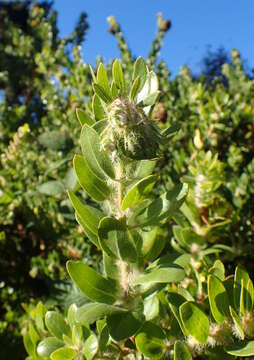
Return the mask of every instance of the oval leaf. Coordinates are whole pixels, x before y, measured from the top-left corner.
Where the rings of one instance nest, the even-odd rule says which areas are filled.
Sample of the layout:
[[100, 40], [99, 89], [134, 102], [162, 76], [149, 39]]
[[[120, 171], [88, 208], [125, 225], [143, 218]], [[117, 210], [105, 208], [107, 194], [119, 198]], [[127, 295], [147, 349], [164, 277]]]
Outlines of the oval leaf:
[[120, 341], [134, 335], [139, 329], [142, 325], [142, 318], [141, 320], [139, 314], [128, 312], [124, 312], [126, 313], [122, 313], [114, 314], [112, 315], [107, 318], [107, 325], [109, 329], [109, 332], [112, 338], [117, 341]]
[[180, 341], [176, 341], [174, 347], [174, 360], [192, 360], [192, 357], [187, 347], [184, 343]]
[[97, 82], [105, 91], [110, 97], [111, 95], [111, 93], [110, 86], [108, 78], [106, 69], [102, 63], [100, 63], [98, 68], [97, 75]]
[[124, 312], [125, 310], [121, 308], [114, 306], [98, 303], [90, 303], [84, 305], [77, 310], [76, 315], [76, 319], [79, 323], [86, 324], [86, 323], [90, 324], [106, 316], [116, 313]]
[[155, 175], [150, 175], [134, 184], [132, 188], [128, 191], [124, 198], [122, 202], [122, 210], [124, 211], [128, 208], [134, 206], [138, 203], [145, 199], [147, 196], [151, 191], [159, 176]]
[[55, 311], [48, 311], [46, 314], [45, 318], [45, 322], [47, 327], [51, 334], [61, 340], [63, 339], [63, 335], [65, 335], [69, 336], [70, 334], [70, 329], [66, 322], [61, 314]]
[[189, 334], [193, 336], [196, 340], [202, 344], [206, 344], [209, 333], [209, 320], [205, 314], [195, 303], [189, 302], [185, 302], [180, 308], [180, 316], [185, 329], [186, 329]]
[[72, 192], [68, 192], [69, 197], [72, 204], [78, 216], [87, 227], [92, 233], [97, 235], [99, 222], [100, 220], [100, 215], [99, 217], [100, 212], [96, 209], [90, 206], [83, 204], [76, 195]]
[[115, 303], [116, 297], [116, 287], [114, 282], [110, 280], [103, 277], [94, 270], [87, 265], [81, 262], [67, 261], [67, 269], [70, 276], [75, 283], [78, 287], [84, 294], [88, 298], [94, 301], [102, 303], [111, 304]]
[[133, 77], [132, 75], [133, 82], [139, 75], [140, 81], [140, 89], [138, 90], [141, 90], [145, 83], [147, 74], [147, 67], [145, 62], [142, 57], [138, 57], [134, 64]]
[[110, 256], [116, 257], [126, 261], [135, 262], [137, 257], [135, 245], [133, 243], [130, 235], [128, 231], [125, 226], [121, 224], [118, 220], [110, 217], [104, 217], [100, 222], [98, 232], [99, 241], [100, 245], [105, 252]]
[[63, 347], [65, 348], [61, 348], [53, 352], [50, 357], [51, 360], [70, 360], [74, 359], [77, 354], [75, 350], [73, 348], [69, 347]]
[[225, 288], [223, 284], [217, 277], [213, 275], [209, 275], [208, 280], [208, 294], [211, 311], [216, 322], [220, 324], [227, 320], [230, 316], [229, 309], [229, 302], [227, 293]]
[[105, 179], [106, 176], [111, 177], [113, 180], [115, 176], [113, 167], [110, 159], [104, 150], [101, 149], [100, 144], [100, 138], [96, 131], [85, 124], [82, 129], [81, 136], [81, 145], [83, 154], [90, 168], [97, 176], [97, 177]]
[[[100, 98], [95, 94], [94, 94], [92, 102], [92, 107], [95, 118], [97, 121], [97, 122], [105, 118], [105, 112], [103, 106], [102, 106]], [[96, 124], [95, 122], [94, 126]]]
[[82, 127], [85, 123], [86, 124], [90, 126], [92, 126], [95, 122], [86, 112], [79, 108], [76, 109], [76, 114], [79, 121]]
[[150, 322], [146, 322], [135, 338], [136, 342], [137, 349], [143, 354], [150, 359], [161, 359], [165, 345], [165, 335], [161, 329], [161, 328], [154, 324]]
[[185, 274], [184, 270], [180, 267], [176, 266], [171, 266], [173, 267], [167, 267], [163, 268], [155, 269], [143, 275], [136, 276], [133, 280], [133, 284], [136, 285], [143, 285], [150, 286], [157, 283], [165, 283], [178, 282], [183, 280], [185, 276]]
[[103, 87], [102, 87], [98, 84], [94, 83], [93, 86], [93, 88], [95, 93], [104, 103], [109, 104], [112, 102], [112, 97], [105, 91]]
[[56, 350], [64, 346], [64, 343], [58, 339], [54, 337], [48, 337], [43, 340], [38, 344], [37, 351], [38, 355], [43, 357], [47, 358]]
[[247, 343], [238, 344], [240, 345], [235, 345], [231, 347], [226, 348], [226, 352], [234, 356], [241, 357], [253, 356], [254, 354], [254, 341], [251, 341]]
[[135, 211], [129, 223], [135, 222], [133, 223], [139, 226], [156, 225], [160, 222], [164, 220], [168, 219], [173, 215], [176, 210], [180, 208], [184, 201], [185, 197], [187, 194], [188, 188], [186, 184], [176, 186], [171, 190], [165, 193], [155, 200], [149, 205], [146, 208], [136, 212]]
[[103, 201], [108, 198], [111, 192], [110, 189], [105, 182], [100, 179], [92, 172], [83, 156], [77, 155], [75, 155], [73, 160], [74, 166], [75, 171], [79, 182], [83, 189], [93, 198], [97, 201]]
[[122, 94], [126, 93], [126, 84], [122, 69], [120, 62], [116, 59], [113, 64], [112, 71], [113, 79], [116, 86], [121, 92]]
[[98, 341], [97, 337], [93, 334], [91, 334], [86, 340], [82, 351], [85, 356], [85, 359], [88, 360], [92, 360], [97, 352], [98, 350]]

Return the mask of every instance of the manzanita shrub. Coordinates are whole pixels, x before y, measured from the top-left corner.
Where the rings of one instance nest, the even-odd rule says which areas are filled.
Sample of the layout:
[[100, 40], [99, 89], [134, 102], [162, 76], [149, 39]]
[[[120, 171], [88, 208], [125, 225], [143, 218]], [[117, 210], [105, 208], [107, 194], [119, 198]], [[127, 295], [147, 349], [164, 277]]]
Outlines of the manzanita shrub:
[[[210, 198], [204, 188], [194, 189], [189, 177], [182, 178], [191, 184], [177, 182], [161, 194], [153, 190], [161, 175], [156, 170], [156, 161], [162, 156], [165, 146], [172, 138], [178, 128], [175, 124], [161, 132], [151, 118], [151, 112], [159, 93], [157, 77], [154, 72], [149, 70], [141, 57], [134, 63], [132, 75], [124, 75], [119, 60], [114, 61], [112, 68], [112, 83], [109, 82], [107, 69], [100, 63], [96, 77], [92, 71], [94, 94], [90, 111], [77, 110], [77, 116], [82, 126], [80, 141], [82, 152], [74, 157], [74, 167], [79, 183], [92, 200], [84, 202], [81, 193], [69, 191], [69, 198], [75, 210], [76, 218], [90, 242], [102, 252], [103, 262], [97, 266], [97, 270], [82, 261], [68, 261], [67, 270], [73, 282], [89, 301], [83, 305], [72, 304], [65, 315], [56, 310], [49, 310], [40, 302], [31, 314], [32, 319], [24, 336], [24, 343], [30, 359], [67, 359], [164, 359], [189, 360], [193, 358], [206, 359], [233, 359], [237, 357], [254, 356], [254, 288], [248, 273], [241, 267], [237, 267], [234, 275], [226, 276], [223, 263], [212, 256], [224, 248], [217, 243], [208, 248], [202, 233], [198, 234], [190, 227], [184, 227], [186, 219], [193, 225], [187, 208], [194, 192], [197, 207], [205, 207]], [[201, 152], [195, 160], [209, 171], [212, 180], [220, 170], [219, 160], [210, 153]], [[165, 243], [170, 240], [169, 223], [173, 219], [174, 250], [186, 249], [190, 251], [166, 251]], [[219, 176], [210, 192], [216, 192], [221, 180]], [[189, 169], [195, 177], [195, 165]], [[219, 194], [216, 201], [220, 202]], [[198, 136], [195, 141], [198, 145]]]

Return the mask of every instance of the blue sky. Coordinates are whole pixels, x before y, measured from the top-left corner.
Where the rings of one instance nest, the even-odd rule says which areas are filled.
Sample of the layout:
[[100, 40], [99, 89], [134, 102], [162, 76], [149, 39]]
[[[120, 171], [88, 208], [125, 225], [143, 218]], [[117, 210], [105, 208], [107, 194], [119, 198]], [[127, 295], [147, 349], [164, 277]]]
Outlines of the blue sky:
[[176, 74], [183, 64], [188, 64], [195, 73], [199, 70], [200, 61], [206, 52], [208, 44], [214, 50], [223, 45], [227, 49], [238, 48], [250, 67], [254, 67], [254, 43], [253, 39], [254, 29], [254, 0], [144, 0], [55, 0], [55, 8], [59, 13], [59, 24], [61, 35], [65, 35], [71, 32], [76, 21], [81, 11], [87, 11], [90, 26], [85, 43], [83, 45], [83, 53], [84, 61], [93, 64], [97, 55], [102, 55], [106, 62], [111, 58], [120, 56], [113, 36], [107, 32], [108, 26], [106, 17], [113, 14], [120, 23], [124, 34], [134, 54], [143, 56], [147, 54], [156, 30], [156, 14], [162, 10], [163, 17], [171, 20], [173, 26], [164, 39], [164, 45], [160, 55], [167, 63], [172, 73]]

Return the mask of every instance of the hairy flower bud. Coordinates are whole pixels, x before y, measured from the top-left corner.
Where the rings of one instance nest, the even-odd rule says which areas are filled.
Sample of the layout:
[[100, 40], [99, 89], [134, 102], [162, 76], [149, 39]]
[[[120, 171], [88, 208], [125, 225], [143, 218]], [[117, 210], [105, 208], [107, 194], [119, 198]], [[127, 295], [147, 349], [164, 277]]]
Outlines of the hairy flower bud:
[[154, 123], [148, 120], [143, 110], [126, 98], [117, 98], [109, 107], [108, 112], [108, 116], [110, 128], [110, 136], [119, 156], [124, 156], [136, 160], [151, 159], [156, 157], [159, 149], [160, 135], [159, 131]]

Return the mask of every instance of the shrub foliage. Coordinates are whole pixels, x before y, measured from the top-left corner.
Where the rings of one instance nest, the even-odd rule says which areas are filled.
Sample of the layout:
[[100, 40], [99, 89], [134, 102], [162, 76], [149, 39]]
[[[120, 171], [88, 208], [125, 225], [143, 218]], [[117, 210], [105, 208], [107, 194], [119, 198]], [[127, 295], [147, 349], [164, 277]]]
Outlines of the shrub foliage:
[[16, 340], [22, 332], [28, 359], [173, 359], [177, 360], [204, 359], [231, 359], [254, 356], [254, 292], [251, 276], [253, 269], [253, 171], [254, 167], [253, 128], [253, 80], [244, 70], [238, 51], [232, 50], [232, 60], [211, 73], [193, 77], [186, 66], [172, 81], [166, 63], [157, 60], [163, 37], [172, 25], [158, 13], [157, 33], [146, 60], [134, 57], [125, 40], [120, 26], [113, 17], [108, 18], [111, 33], [117, 40], [121, 58], [104, 65], [98, 60], [95, 70], [83, 63], [79, 46], [87, 28], [86, 15], [82, 14], [76, 28], [70, 36], [62, 39], [58, 35], [55, 13], [48, 3], [35, 4], [15, 2], [1, 6], [1, 61], [0, 86], [2, 90], [0, 132], [1, 140], [0, 184], [1, 288], [1, 344], [1, 355], [17, 353]]

